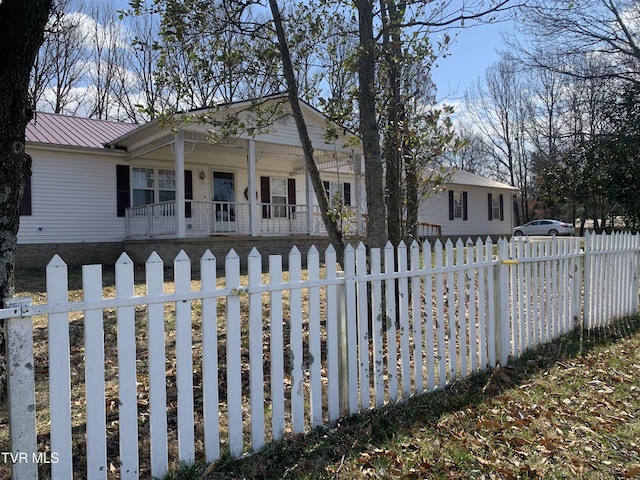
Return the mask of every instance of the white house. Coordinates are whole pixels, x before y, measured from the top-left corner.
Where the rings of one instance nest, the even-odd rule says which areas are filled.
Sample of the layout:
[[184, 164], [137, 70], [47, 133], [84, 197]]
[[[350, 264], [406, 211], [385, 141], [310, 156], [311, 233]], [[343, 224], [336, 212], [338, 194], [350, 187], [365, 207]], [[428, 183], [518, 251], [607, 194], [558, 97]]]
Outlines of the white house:
[[[287, 110], [286, 97], [278, 95], [263, 101], [270, 103], [282, 103], [283, 113], [268, 128], [248, 133], [249, 127], [215, 144], [210, 141], [211, 131], [217, 120], [231, 115], [238, 120], [236, 124], [250, 127], [256, 122], [250, 109], [252, 102], [240, 102], [215, 111], [205, 111], [211, 120], [206, 124], [187, 122], [167, 126], [156, 120], [143, 125], [136, 125], [41, 113], [27, 127], [27, 151], [32, 157], [32, 177], [26, 190], [18, 236], [17, 267], [44, 266], [55, 252], [69, 263], [113, 263], [124, 250], [137, 262], [143, 262], [153, 249], [169, 262], [181, 248], [195, 258], [207, 249], [224, 256], [232, 246], [242, 257], [255, 245], [264, 253], [285, 253], [292, 244], [320, 246], [327, 241], [311, 182], [307, 175], [295, 122]], [[458, 171], [451, 186], [454, 197], [433, 198], [423, 205], [420, 218], [432, 225], [423, 234], [460, 235], [503, 235], [511, 232], [511, 187]], [[362, 150], [351, 133], [334, 124], [310, 105], [302, 103], [303, 109], [324, 187], [332, 199], [338, 192], [350, 214], [347, 233], [357, 237], [364, 235], [366, 226]], [[500, 207], [500, 220], [487, 220], [487, 195], [494, 195]], [[451, 200], [455, 205], [451, 221], [448, 215]], [[326, 141], [328, 126], [334, 134]]]
[[433, 195], [422, 202], [419, 211], [419, 218], [423, 221], [438, 225], [442, 237], [450, 238], [454, 241], [461, 237], [465, 241], [469, 238], [475, 239], [490, 236], [494, 238], [504, 236], [511, 236], [514, 225], [513, 196], [518, 188], [464, 171], [457, 171], [452, 176], [444, 192]]

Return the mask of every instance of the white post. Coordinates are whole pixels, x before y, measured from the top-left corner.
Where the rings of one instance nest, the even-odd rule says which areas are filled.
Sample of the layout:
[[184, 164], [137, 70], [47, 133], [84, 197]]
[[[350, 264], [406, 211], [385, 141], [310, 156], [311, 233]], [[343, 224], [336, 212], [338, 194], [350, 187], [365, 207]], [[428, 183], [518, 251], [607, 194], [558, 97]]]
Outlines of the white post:
[[15, 316], [7, 319], [5, 325], [7, 356], [9, 415], [10, 419], [10, 434], [12, 474], [13, 479], [38, 479], [38, 463], [35, 458], [37, 446], [35, 399], [34, 359], [32, 315], [22, 316], [23, 307], [29, 307], [32, 302], [32, 298], [15, 298], [5, 300], [7, 308], [15, 308]]
[[506, 240], [502, 239], [498, 243], [498, 263], [494, 270], [494, 289], [495, 325], [495, 333], [496, 355], [502, 367], [507, 365], [510, 352], [510, 319], [509, 296], [509, 265], [514, 262], [508, 259], [508, 244]]
[[247, 157], [248, 169], [248, 188], [247, 193], [249, 204], [249, 216], [250, 234], [252, 237], [257, 236], [257, 223], [258, 213], [256, 195], [257, 190], [256, 185], [256, 161], [255, 140], [248, 140], [248, 153]]
[[314, 205], [315, 193], [311, 179], [311, 178], [307, 169], [305, 169], [305, 174], [307, 211], [307, 226], [308, 234], [311, 235], [315, 234], [314, 227], [314, 212], [315, 214]]
[[179, 130], [176, 135], [175, 146], [175, 170], [176, 192], [176, 207], [175, 214], [177, 225], [177, 238], [186, 238], [185, 211], [185, 176], [184, 172], [185, 168], [184, 135], [184, 130]]

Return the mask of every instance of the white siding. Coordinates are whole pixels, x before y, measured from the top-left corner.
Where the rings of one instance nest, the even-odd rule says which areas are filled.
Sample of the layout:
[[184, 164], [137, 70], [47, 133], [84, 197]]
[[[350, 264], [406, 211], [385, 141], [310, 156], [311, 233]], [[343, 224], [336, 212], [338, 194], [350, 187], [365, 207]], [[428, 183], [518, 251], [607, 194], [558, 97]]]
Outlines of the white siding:
[[123, 241], [125, 234], [125, 223], [124, 218], [117, 217], [116, 204], [116, 162], [124, 160], [113, 154], [101, 155], [96, 151], [84, 153], [54, 151], [46, 152], [36, 149], [28, 153], [32, 154], [32, 216], [21, 216], [18, 237], [18, 244], [105, 242]]
[[[465, 239], [469, 237], [485, 237], [489, 235], [508, 235], [512, 234], [513, 224], [512, 191], [508, 190], [481, 188], [459, 185], [450, 185], [447, 190], [424, 201], [420, 208], [420, 221], [441, 225], [443, 236], [461, 237]], [[458, 192], [467, 191], [468, 220], [457, 218], [449, 221], [449, 204], [448, 193], [449, 189]], [[489, 192], [494, 196], [502, 194], [504, 198], [504, 220], [495, 219], [488, 221], [488, 196]]]

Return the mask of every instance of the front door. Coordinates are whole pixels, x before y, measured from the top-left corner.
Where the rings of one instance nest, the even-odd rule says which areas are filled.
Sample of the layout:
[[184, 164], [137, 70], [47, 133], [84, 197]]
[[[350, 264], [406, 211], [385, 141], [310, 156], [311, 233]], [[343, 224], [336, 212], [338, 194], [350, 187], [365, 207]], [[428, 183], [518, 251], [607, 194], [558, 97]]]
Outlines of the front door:
[[235, 179], [233, 173], [225, 172], [213, 172], [213, 200], [214, 204], [213, 217], [214, 232], [236, 232], [236, 208]]

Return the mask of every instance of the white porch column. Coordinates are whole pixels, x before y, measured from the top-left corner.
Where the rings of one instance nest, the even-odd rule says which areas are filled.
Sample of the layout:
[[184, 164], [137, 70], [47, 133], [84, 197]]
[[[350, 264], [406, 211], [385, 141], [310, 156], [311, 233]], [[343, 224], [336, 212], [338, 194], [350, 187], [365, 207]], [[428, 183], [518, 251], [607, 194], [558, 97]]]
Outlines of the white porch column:
[[186, 238], [185, 209], [185, 172], [184, 134], [183, 130], [179, 130], [176, 136], [175, 143], [175, 170], [176, 192], [176, 207], [175, 216], [177, 224], [177, 238]]
[[358, 154], [354, 154], [353, 160], [354, 164], [354, 193], [352, 201], [354, 202], [356, 221], [356, 234], [361, 235], [365, 234], [362, 219], [361, 204], [362, 184], [361, 186], [362, 170], [362, 155]]
[[258, 235], [257, 226], [258, 212], [256, 196], [257, 189], [256, 186], [256, 161], [255, 140], [249, 140], [248, 145], [248, 153], [247, 157], [248, 169], [248, 189], [249, 213], [250, 235], [254, 237]]
[[314, 229], [314, 205], [315, 193], [311, 179], [307, 168], [305, 170], [306, 195], [307, 209], [308, 207], [307, 224], [308, 234], [311, 235], [315, 234]]

